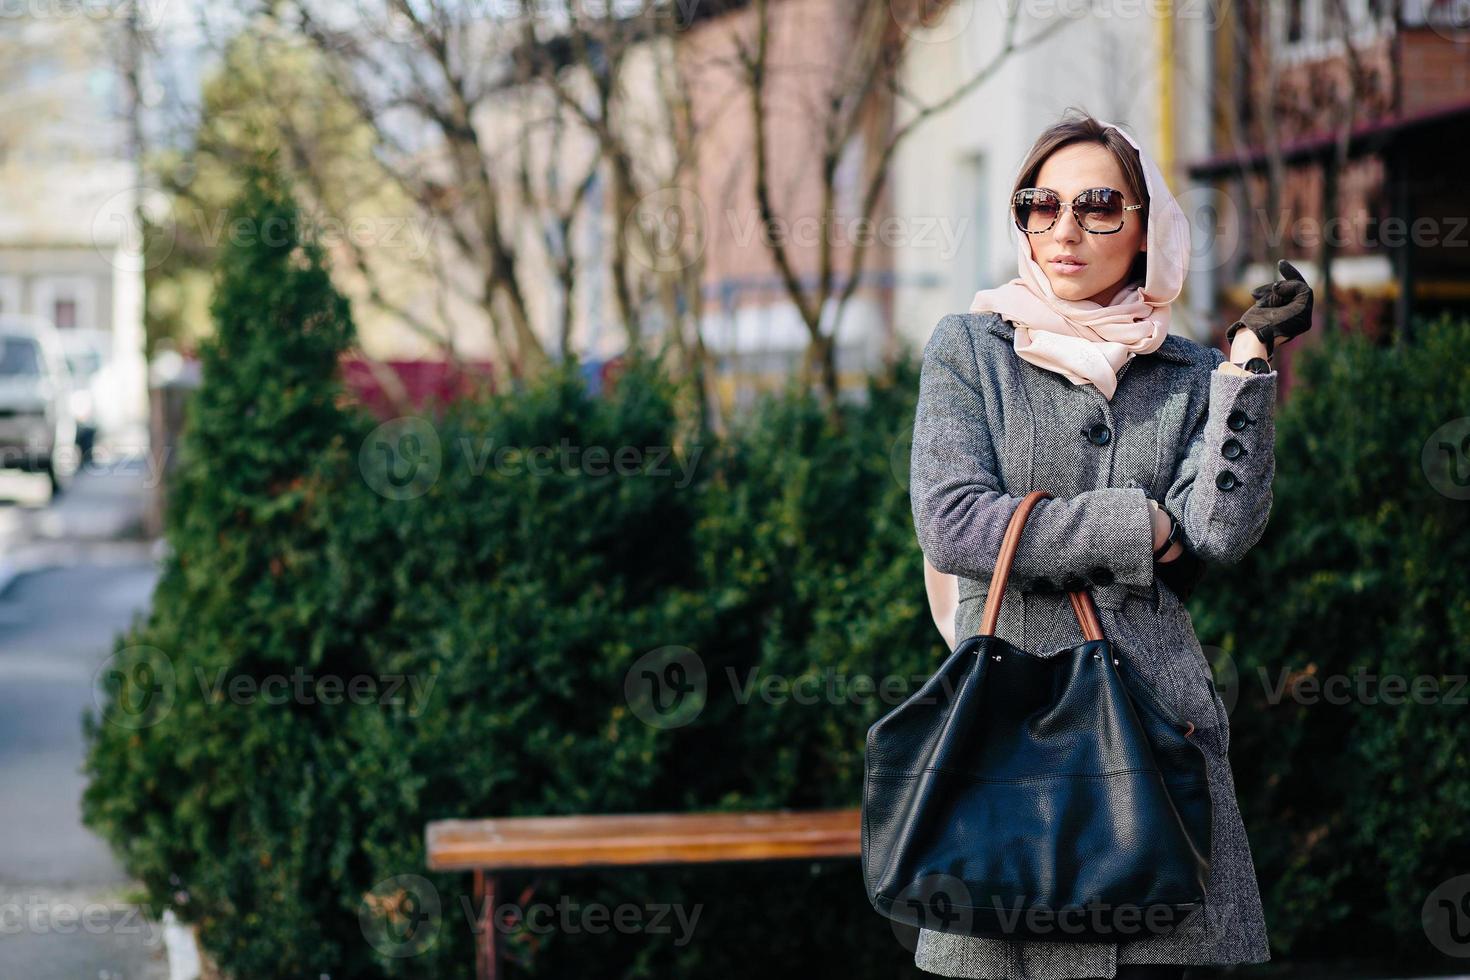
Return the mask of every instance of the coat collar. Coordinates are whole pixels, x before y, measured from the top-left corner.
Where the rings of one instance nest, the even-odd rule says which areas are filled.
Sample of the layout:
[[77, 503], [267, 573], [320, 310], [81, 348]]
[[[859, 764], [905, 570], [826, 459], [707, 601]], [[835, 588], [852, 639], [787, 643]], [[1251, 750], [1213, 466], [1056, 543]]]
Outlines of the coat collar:
[[[1149, 355], [1140, 356], [1156, 356], [1165, 360], [1184, 365], [1194, 363], [1188, 348], [1189, 341], [1175, 334], [1168, 334], [1161, 346]], [[1015, 327], [998, 314], [992, 312], [979, 314], [987, 330], [1008, 341], [1012, 339]]]

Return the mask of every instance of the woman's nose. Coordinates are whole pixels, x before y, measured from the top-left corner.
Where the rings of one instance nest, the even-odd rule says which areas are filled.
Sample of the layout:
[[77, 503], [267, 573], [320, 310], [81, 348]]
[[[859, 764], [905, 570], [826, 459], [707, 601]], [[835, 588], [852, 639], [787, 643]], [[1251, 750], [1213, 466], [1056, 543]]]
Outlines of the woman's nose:
[[1052, 229], [1054, 240], [1060, 243], [1079, 241], [1082, 233], [1082, 229], [1076, 220], [1071, 207], [1063, 207]]

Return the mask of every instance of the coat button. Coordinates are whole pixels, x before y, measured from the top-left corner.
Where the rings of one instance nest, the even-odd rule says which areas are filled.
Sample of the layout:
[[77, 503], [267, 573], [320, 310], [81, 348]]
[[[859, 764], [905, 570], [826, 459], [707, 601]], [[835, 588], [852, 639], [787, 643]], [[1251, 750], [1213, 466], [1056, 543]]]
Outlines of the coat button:
[[1223, 491], [1229, 491], [1234, 489], [1238, 483], [1236, 476], [1231, 470], [1222, 470], [1217, 476], [1215, 481], [1218, 488]]
[[1111, 440], [1111, 431], [1105, 423], [1099, 422], [1094, 424], [1088, 429], [1083, 431], [1091, 442], [1096, 445], [1101, 446], [1105, 445]]
[[1230, 412], [1227, 418], [1227, 424], [1229, 428], [1235, 431], [1241, 431], [1254, 422], [1246, 414], [1243, 410], [1237, 409]]
[[1115, 577], [1109, 568], [1102, 566], [1097, 566], [1089, 571], [1089, 579], [1092, 584], [1096, 586], [1107, 586], [1113, 583]]
[[1223, 443], [1221, 451], [1223, 457], [1233, 460], [1238, 458], [1244, 453], [1244, 449], [1241, 443], [1234, 438], [1230, 438]]

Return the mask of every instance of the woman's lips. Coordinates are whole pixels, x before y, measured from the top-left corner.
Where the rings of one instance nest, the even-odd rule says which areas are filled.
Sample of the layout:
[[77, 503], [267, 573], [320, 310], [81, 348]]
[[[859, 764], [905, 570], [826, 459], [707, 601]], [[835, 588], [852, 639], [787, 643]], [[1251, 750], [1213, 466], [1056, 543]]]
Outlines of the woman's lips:
[[1077, 263], [1065, 261], [1052, 260], [1049, 265], [1053, 270], [1062, 274], [1075, 274], [1080, 272], [1086, 268], [1086, 263]]

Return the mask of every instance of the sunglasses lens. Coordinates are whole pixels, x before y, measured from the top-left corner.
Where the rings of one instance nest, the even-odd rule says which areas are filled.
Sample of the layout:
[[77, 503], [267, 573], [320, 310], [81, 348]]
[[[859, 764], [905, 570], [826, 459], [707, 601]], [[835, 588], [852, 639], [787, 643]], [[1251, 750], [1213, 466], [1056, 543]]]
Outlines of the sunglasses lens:
[[1080, 196], [1074, 206], [1080, 222], [1086, 230], [1097, 232], [1105, 232], [1114, 231], [1121, 227], [1123, 215], [1123, 198], [1120, 192], [1109, 188], [1098, 188], [1086, 191]]
[[1026, 189], [1017, 193], [1014, 204], [1014, 209], [1016, 224], [1023, 232], [1036, 233], [1046, 230], [1056, 220], [1060, 207], [1060, 202], [1056, 195], [1039, 189]]

